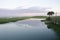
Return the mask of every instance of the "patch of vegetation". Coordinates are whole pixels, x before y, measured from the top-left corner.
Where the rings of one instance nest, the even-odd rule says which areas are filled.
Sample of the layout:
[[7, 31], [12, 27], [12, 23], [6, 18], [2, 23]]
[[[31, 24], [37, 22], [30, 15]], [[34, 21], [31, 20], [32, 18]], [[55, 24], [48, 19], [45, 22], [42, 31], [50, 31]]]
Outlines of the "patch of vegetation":
[[47, 16], [32, 16], [34, 17], [30, 17], [33, 18], [47, 18]]
[[14, 18], [0, 18], [0, 24], [11, 22], [15, 22], [19, 20], [29, 19], [27, 18], [29, 17], [16, 17]]
[[0, 24], [11, 22], [15, 22], [21, 20], [32, 18], [46, 18], [46, 16], [31, 16], [29, 17], [19, 17], [7, 18], [0, 18]]
[[51, 20], [49, 16], [48, 18], [47, 16], [46, 21], [50, 21]]
[[46, 25], [48, 26], [47, 27], [54, 30], [57, 34], [58, 38], [57, 40], [60, 40], [60, 25], [52, 24], [54, 23], [50, 23]]
[[55, 24], [60, 25], [60, 16], [51, 16], [53, 17], [48, 18], [50, 17], [46, 18], [46, 21], [49, 21]]

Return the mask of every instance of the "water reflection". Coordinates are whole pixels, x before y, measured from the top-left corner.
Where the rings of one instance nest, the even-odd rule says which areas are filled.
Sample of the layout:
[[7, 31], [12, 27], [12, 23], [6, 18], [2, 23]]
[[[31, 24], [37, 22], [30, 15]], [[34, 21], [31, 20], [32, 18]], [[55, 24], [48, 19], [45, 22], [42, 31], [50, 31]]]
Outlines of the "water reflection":
[[57, 36], [57, 40], [60, 40], [60, 25], [58, 25], [51, 23], [46, 23], [48, 28], [51, 29], [53, 29], [56, 33], [58, 37]]
[[41, 20], [35, 20], [37, 19], [32, 20], [28, 19], [30, 20], [17, 21], [19, 22], [12, 23], [0, 24], [0, 40], [56, 40], [56, 35], [54, 31], [50, 29], [47, 28], [47, 24], [46, 26], [45, 23], [40, 21]]

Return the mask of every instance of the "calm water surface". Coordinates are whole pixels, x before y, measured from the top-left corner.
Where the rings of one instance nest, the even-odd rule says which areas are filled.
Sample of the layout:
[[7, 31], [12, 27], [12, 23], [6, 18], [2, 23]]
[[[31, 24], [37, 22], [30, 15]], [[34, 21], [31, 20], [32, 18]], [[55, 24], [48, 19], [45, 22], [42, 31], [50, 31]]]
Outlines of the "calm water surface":
[[11, 22], [12, 23], [0, 24], [0, 40], [56, 40], [57, 38], [57, 36], [55, 32], [53, 31], [55, 30], [49, 29], [48, 29], [46, 24], [45, 23], [40, 21], [40, 19], [29, 19], [25, 20], [19, 21], [13, 23]]

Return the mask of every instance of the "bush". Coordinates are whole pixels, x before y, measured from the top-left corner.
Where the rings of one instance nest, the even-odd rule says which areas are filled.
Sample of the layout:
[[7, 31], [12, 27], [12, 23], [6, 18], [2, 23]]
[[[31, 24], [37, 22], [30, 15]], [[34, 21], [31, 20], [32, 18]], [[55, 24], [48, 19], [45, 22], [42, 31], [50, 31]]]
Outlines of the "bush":
[[50, 21], [52, 19], [49, 17], [45, 19], [48, 21]]

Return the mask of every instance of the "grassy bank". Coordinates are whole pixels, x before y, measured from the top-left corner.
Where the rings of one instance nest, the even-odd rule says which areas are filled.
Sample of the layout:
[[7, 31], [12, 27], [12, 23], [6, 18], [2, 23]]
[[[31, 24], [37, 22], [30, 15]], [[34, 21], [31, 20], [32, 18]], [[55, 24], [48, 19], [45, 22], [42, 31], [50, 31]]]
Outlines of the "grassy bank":
[[0, 18], [0, 24], [11, 22], [15, 22], [19, 20], [29, 19], [27, 18], [29, 17], [14, 17], [12, 18]]
[[57, 40], [60, 40], [60, 25], [58, 25], [51, 23], [47, 23], [47, 27], [50, 29], [53, 29], [56, 33], [58, 37], [57, 36]]
[[0, 24], [11, 22], [16, 22], [17, 21], [26, 19], [31, 18], [47, 18], [44, 16], [32, 16], [28, 17], [19, 17], [7, 18], [0, 18]]
[[47, 18], [47, 16], [32, 16], [34, 17], [30, 17], [33, 18]]
[[52, 23], [60, 25], [60, 16], [55, 16], [53, 17], [47, 18], [47, 21], [51, 21]]
[[56, 16], [52, 17], [49, 18], [49, 16], [46, 21], [50, 21], [47, 23], [46, 23], [48, 28], [51, 29], [52, 29], [57, 33], [58, 39], [56, 40], [60, 40], [60, 16]]

